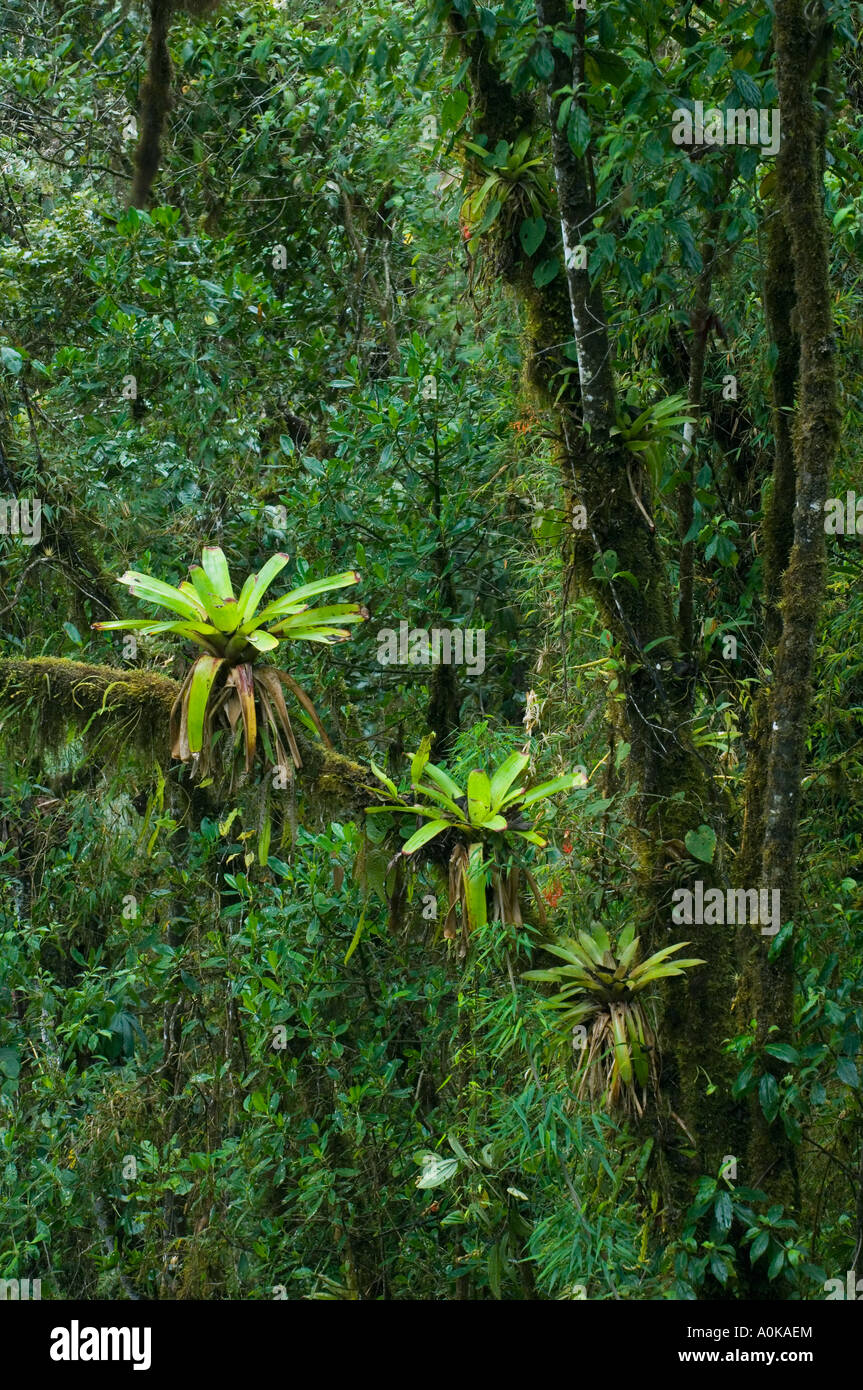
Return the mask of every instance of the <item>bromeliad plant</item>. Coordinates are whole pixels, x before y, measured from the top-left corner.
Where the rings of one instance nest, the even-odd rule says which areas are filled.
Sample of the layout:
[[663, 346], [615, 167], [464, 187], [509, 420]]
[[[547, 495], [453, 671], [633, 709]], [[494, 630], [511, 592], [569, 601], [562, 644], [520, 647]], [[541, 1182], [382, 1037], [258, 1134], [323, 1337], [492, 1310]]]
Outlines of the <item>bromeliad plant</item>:
[[190, 579], [175, 587], [137, 571], [127, 571], [120, 579], [134, 596], [167, 609], [179, 617], [168, 621], [122, 619], [92, 624], [98, 630], [133, 630], [142, 634], [173, 633], [205, 649], [189, 669], [171, 713], [172, 756], [192, 764], [201, 777], [211, 766], [213, 729], [219, 720], [234, 734], [242, 720], [246, 772], [252, 770], [259, 732], [273, 765], [289, 767], [283, 736], [295, 768], [303, 765], [282, 690], [283, 685], [299, 702], [327, 746], [331, 746], [311, 699], [289, 672], [270, 666], [254, 668], [260, 655], [274, 651], [286, 640], [303, 640], [327, 645], [350, 638], [349, 626], [367, 619], [368, 611], [356, 602], [310, 607], [307, 600], [323, 592], [356, 584], [360, 577], [356, 570], [329, 576], [301, 586], [261, 607], [265, 592], [290, 559], [284, 552], [271, 557], [258, 573], [250, 575], [235, 596], [225, 555], [218, 546], [203, 547], [201, 564], [190, 567]]
[[544, 949], [562, 959], [564, 965], [525, 972], [524, 978], [559, 985], [561, 991], [546, 1001], [546, 1007], [556, 1012], [556, 1031], [580, 1050], [578, 1098], [588, 1096], [593, 1103], [641, 1115], [646, 1104], [648, 1081], [656, 1082], [653, 1053], [654, 1039], [639, 995], [660, 978], [680, 976], [688, 969], [706, 962], [696, 958], [669, 960], [689, 942], [677, 943], [661, 949], [643, 961], [639, 960], [640, 940], [632, 924], [624, 929], [613, 949], [607, 932], [599, 925], [561, 943], [546, 945]]
[[389, 795], [390, 801], [368, 809], [368, 814], [391, 813], [404, 818], [419, 817], [424, 823], [406, 841], [396, 859], [409, 859], [423, 849], [448, 870], [449, 904], [443, 934], [449, 941], [457, 937], [457, 910], [461, 908], [462, 954], [466, 951], [469, 931], [488, 922], [488, 886], [492, 897], [492, 919], [519, 926], [524, 925], [518, 897], [522, 872], [537, 904], [538, 921], [545, 925], [545, 906], [532, 875], [516, 856], [518, 840], [543, 848], [547, 844], [525, 814], [531, 807], [558, 792], [570, 789], [578, 780], [578, 774], [568, 774], [529, 788], [517, 784], [530, 761], [526, 753], [512, 753], [491, 776], [481, 769], [471, 770], [464, 790], [445, 769], [429, 761], [430, 738], [426, 738], [411, 763], [411, 796], [401, 795], [394, 782], [372, 763], [372, 770]]
[[511, 150], [504, 140], [493, 150], [470, 141], [463, 142], [468, 162], [467, 177], [479, 185], [465, 197], [461, 207], [461, 220], [474, 237], [482, 235], [492, 226], [504, 208], [513, 219], [531, 217], [544, 228], [543, 214], [552, 204], [551, 190], [543, 170], [544, 161], [541, 155], [531, 152], [531, 134], [525, 133], [516, 139]]

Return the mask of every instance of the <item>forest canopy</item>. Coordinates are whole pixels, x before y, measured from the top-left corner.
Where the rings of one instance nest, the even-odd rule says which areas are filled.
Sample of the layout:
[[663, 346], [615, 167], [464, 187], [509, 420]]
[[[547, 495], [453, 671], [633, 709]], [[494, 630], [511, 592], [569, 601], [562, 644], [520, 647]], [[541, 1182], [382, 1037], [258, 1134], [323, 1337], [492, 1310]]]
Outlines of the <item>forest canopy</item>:
[[5, 0], [0, 36], [0, 1272], [6, 1298], [37, 1280], [45, 1300], [818, 1300], [854, 1298], [863, 1245], [863, 724], [863, 479], [863, 80], [859, 6], [846, 0], [778, 0], [762, 6], [646, 0], [363, 0]]

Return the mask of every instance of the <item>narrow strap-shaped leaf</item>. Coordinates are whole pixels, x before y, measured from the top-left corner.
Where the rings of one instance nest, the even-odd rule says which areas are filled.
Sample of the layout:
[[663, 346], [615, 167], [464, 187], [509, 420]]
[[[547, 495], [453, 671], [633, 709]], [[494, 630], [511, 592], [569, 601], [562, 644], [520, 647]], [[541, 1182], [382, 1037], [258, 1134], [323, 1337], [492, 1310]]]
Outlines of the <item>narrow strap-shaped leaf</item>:
[[527, 766], [529, 762], [529, 755], [515, 751], [504, 761], [491, 778], [490, 791], [492, 810], [496, 812], [500, 810], [503, 799], [516, 779]]
[[521, 799], [524, 806], [530, 805], [536, 801], [561, 791], [572, 789], [579, 774], [567, 774], [530, 788]]
[[401, 851], [402, 855], [409, 855], [427, 843], [444, 830], [449, 828], [449, 822], [444, 820], [431, 820], [414, 833], [404, 844]]
[[462, 789], [444, 769], [429, 761], [424, 770], [424, 776], [430, 779], [454, 800], [464, 799], [464, 793]]
[[202, 566], [220, 600], [233, 599], [234, 595], [227, 561], [223, 551], [217, 546], [205, 546], [202, 551]]
[[320, 627], [300, 628], [284, 630], [280, 624], [269, 629], [271, 633], [296, 641], [309, 641], [329, 645], [349, 639], [351, 635], [350, 630], [331, 627]]
[[420, 746], [412, 758], [410, 770], [411, 783], [415, 786], [420, 782], [425, 768], [429, 760], [430, 752], [434, 735], [428, 734], [421, 741]]
[[543, 848], [547, 845], [547, 841], [535, 831], [514, 831], [513, 833], [538, 847]]
[[139, 631], [156, 626], [151, 619], [143, 618], [141, 619], [122, 619], [106, 621], [99, 621], [91, 623], [91, 628], [102, 631], [117, 630]]
[[415, 787], [416, 792], [430, 798], [447, 809], [454, 818], [461, 823], [467, 825], [467, 820], [463, 810], [448, 796], [439, 788], [427, 786], [423, 783], [417, 783]]
[[347, 587], [359, 582], [361, 577], [358, 571], [352, 570], [323, 578], [298, 587], [282, 597], [275, 603], [292, 605], [329, 590]]
[[202, 747], [204, 718], [211, 688], [214, 680], [223, 663], [221, 658], [206, 654], [197, 658], [193, 668], [193, 674], [188, 693], [188, 736], [189, 750], [193, 755], [200, 753]]
[[117, 581], [126, 585], [135, 596], [160, 605], [192, 621], [200, 617], [200, 605], [196, 604], [185, 594], [175, 587], [136, 571], [128, 571]]
[[368, 620], [369, 616], [368, 609], [363, 605], [355, 603], [338, 603], [334, 604], [310, 607], [303, 607], [304, 622], [330, 621], [335, 618], [344, 623], [357, 623]]
[[289, 561], [289, 555], [284, 552], [279, 552], [270, 558], [254, 577], [254, 581], [245, 603], [240, 609], [240, 622], [246, 624], [254, 617], [263, 596], [272, 581], [281, 571]]
[[660, 949], [638, 965], [631, 973], [631, 978], [636, 979], [649, 970], [652, 970], [671, 955], [685, 947], [690, 942], [679, 942]]
[[399, 794], [395, 783], [370, 759], [370, 766], [374, 774], [384, 785], [393, 797], [399, 798]]

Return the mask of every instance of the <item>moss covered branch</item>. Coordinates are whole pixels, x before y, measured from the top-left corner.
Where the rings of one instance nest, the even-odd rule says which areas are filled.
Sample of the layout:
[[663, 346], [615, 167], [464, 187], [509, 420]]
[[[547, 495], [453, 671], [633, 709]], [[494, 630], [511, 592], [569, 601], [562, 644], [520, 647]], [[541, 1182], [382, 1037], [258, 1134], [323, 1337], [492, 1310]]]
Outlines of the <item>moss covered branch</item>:
[[[135, 750], [163, 768], [170, 766], [169, 715], [181, 686], [162, 672], [92, 665], [58, 658], [0, 659], [0, 732], [8, 732], [10, 725], [31, 730], [39, 749], [61, 748], [72, 730], [82, 736], [86, 749], [118, 763], [128, 750]], [[325, 820], [356, 816], [379, 799], [366, 789], [372, 777], [366, 768], [298, 734], [303, 765], [297, 777], [304, 803], [313, 814]]]

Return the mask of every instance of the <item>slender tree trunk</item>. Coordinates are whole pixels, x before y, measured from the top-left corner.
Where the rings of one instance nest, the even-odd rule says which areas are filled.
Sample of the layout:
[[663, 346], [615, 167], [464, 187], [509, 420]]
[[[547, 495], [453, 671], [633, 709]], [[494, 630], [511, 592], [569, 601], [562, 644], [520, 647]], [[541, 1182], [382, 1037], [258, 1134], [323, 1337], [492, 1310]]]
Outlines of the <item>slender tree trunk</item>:
[[171, 103], [172, 66], [167, 42], [173, 7], [173, 0], [150, 0], [150, 26], [148, 50], [148, 70], [140, 90], [139, 127], [139, 138], [134, 160], [134, 173], [129, 206], [139, 209], [147, 209], [159, 164], [163, 129]]
[[[773, 564], [779, 564], [788, 541], [787, 503], [778, 490], [789, 486], [788, 472], [793, 458], [794, 493], [793, 538], [781, 582], [781, 633], [775, 657], [769, 709], [769, 737], [764, 765], [764, 798], [761, 816], [761, 883], [780, 892], [782, 924], [796, 921], [800, 906], [796, 868], [801, 789], [804, 768], [814, 657], [826, 578], [825, 503], [838, 442], [838, 416], [834, 337], [831, 310], [827, 231], [823, 208], [823, 165], [820, 145], [826, 130], [817, 113], [811, 87], [813, 40], [802, 0], [776, 0], [774, 40], [783, 139], [777, 162], [778, 194], [791, 257], [799, 337], [799, 396], [791, 448], [785, 424], [777, 426], [777, 473], [771, 512]], [[747, 1002], [757, 1018], [756, 1043], [792, 1041], [794, 1025], [794, 986], [790, 948], [769, 959], [769, 937], [751, 941], [746, 982]], [[794, 1149], [779, 1119], [767, 1120], [756, 1101], [746, 1181], [759, 1187], [769, 1173], [771, 1196], [793, 1210], [800, 1201]], [[795, 353], [788, 312], [783, 376], [776, 385], [776, 401], [786, 405], [793, 389], [792, 365]], [[768, 1056], [764, 1066], [775, 1070], [778, 1064]], [[775, 246], [783, 246], [777, 230]]]
[[[702, 398], [709, 329], [710, 306], [716, 258], [715, 242], [722, 219], [721, 208], [717, 208], [710, 216], [701, 250], [702, 268], [698, 278], [692, 317], [692, 341], [687, 392], [687, 412], [690, 418], [684, 428], [683, 478], [678, 491], [678, 532], [680, 540], [678, 628], [683, 659], [692, 664], [694, 644], [694, 541], [687, 538], [693, 522], [696, 454], [696, 441], [702, 410]], [[730, 174], [725, 183], [730, 183]]]
[[[566, 494], [586, 507], [588, 529], [575, 536], [573, 566], [577, 585], [592, 593], [626, 660], [624, 725], [632, 750], [628, 766], [638, 785], [635, 834], [639, 866], [639, 903], [647, 949], [667, 944], [673, 892], [681, 871], [667, 847], [703, 822], [721, 821], [720, 798], [710, 765], [693, 746], [687, 728], [690, 678], [680, 673], [671, 592], [649, 511], [647, 480], [611, 431], [617, 415], [610, 336], [600, 287], [592, 284], [576, 249], [595, 212], [588, 159], [574, 155], [560, 119], [561, 89], [576, 87], [581, 79], [584, 15], [571, 24], [565, 0], [536, 0], [539, 25], [568, 30], [574, 41], [563, 48], [548, 43], [554, 64], [546, 99], [565, 271], [542, 290], [535, 287], [532, 264], [519, 247], [518, 228], [500, 217], [486, 254], [492, 254], [524, 306], [527, 325], [526, 379], [554, 413], [559, 430], [559, 458]], [[675, 981], [665, 995], [660, 1033], [663, 1061], [661, 1112], [651, 1116], [662, 1140], [665, 1216], [673, 1229], [689, 1202], [692, 1177], [701, 1171], [718, 1172], [724, 1154], [742, 1151], [744, 1109], [730, 1097], [731, 1066], [722, 1045], [731, 1030], [730, 1007], [736, 985], [734, 941], [696, 923], [684, 933], [710, 965]], [[489, 148], [535, 127], [536, 108], [511, 90], [496, 67], [493, 52], [478, 29], [454, 14], [450, 19], [467, 55], [476, 101], [474, 130], [486, 136]], [[579, 382], [561, 387], [562, 346], [575, 340]], [[710, 887], [722, 873], [721, 846], [714, 866], [699, 865], [698, 876]], [[596, 562], [610, 551], [617, 557], [610, 567]], [[619, 578], [622, 570], [637, 576], [635, 587]]]

